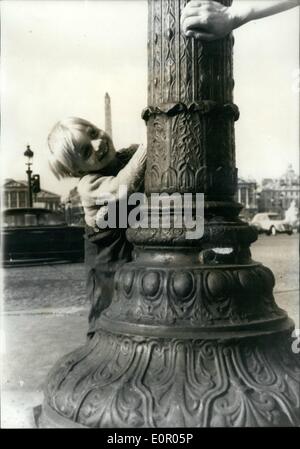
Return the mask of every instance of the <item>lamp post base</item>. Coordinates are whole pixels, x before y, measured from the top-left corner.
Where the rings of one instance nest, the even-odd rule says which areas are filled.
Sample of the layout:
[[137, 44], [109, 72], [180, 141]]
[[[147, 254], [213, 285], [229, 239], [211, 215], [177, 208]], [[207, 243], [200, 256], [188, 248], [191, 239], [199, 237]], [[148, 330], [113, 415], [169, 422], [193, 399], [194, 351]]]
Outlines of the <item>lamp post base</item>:
[[247, 427], [300, 426], [299, 392], [300, 388], [300, 359], [291, 351], [291, 339], [292, 323], [288, 318], [282, 325], [282, 330], [243, 338], [236, 333], [228, 333], [227, 337], [205, 338], [196, 338], [161, 338], [124, 335], [99, 330], [86, 345], [66, 356], [57, 363], [49, 374], [42, 414], [39, 421], [39, 427], [118, 428], [193, 427]]

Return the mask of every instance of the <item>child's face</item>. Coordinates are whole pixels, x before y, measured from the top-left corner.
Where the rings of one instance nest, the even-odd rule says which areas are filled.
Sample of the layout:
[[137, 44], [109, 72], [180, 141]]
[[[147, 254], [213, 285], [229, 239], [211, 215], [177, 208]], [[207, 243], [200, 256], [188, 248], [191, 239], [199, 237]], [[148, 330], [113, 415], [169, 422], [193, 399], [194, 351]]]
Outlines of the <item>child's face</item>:
[[81, 173], [88, 173], [100, 170], [107, 166], [114, 158], [116, 153], [113, 143], [109, 135], [92, 124], [90, 126], [78, 124], [72, 128], [72, 134], [75, 141], [75, 149], [78, 168]]

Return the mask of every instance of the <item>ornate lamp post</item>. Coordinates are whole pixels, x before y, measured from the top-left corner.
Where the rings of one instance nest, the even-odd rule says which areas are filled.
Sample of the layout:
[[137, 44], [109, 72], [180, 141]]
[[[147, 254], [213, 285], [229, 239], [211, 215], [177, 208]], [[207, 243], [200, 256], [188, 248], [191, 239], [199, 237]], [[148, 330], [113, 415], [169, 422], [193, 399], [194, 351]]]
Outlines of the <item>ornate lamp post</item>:
[[27, 158], [27, 162], [25, 164], [27, 165], [27, 169], [26, 171], [27, 175], [28, 189], [28, 205], [30, 208], [33, 207], [32, 187], [32, 176], [31, 178], [32, 172], [31, 167], [32, 163], [31, 161], [33, 157], [34, 154], [29, 145], [27, 145], [26, 150], [23, 155]]
[[[41, 424], [46, 427], [165, 427], [260, 426], [299, 425], [299, 363], [291, 349], [292, 322], [276, 304], [273, 297], [274, 277], [270, 270], [252, 259], [249, 247], [256, 239], [256, 231], [237, 217], [242, 206], [234, 201], [237, 182], [237, 171], [235, 165], [234, 122], [238, 117], [238, 108], [233, 104], [232, 37], [204, 45], [180, 34], [180, 12], [186, 0], [149, 0], [149, 60], [148, 105], [143, 114], [148, 130], [148, 158], [145, 184], [148, 197], [152, 193], [205, 193], [205, 232], [203, 238], [187, 239], [185, 229], [130, 229], [127, 236], [135, 245], [134, 260], [121, 268], [115, 278], [115, 292], [112, 304], [100, 317], [96, 334], [87, 344], [59, 361], [50, 373], [47, 381]], [[230, 0], [223, 0], [223, 4], [230, 5]]]

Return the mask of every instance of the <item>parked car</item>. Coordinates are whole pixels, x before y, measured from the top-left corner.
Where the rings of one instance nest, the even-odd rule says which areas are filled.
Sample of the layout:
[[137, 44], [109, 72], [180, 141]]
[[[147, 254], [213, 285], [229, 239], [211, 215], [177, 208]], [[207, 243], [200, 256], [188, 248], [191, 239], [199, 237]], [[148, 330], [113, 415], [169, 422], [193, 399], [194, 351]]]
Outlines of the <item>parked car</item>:
[[2, 239], [2, 259], [4, 265], [12, 265], [18, 263], [24, 263], [65, 260], [68, 261], [82, 261], [84, 257], [84, 241], [83, 237], [84, 231], [84, 226], [69, 226], [65, 221], [63, 213], [53, 211], [43, 208], [13, 208], [2, 211], [1, 241]]
[[268, 213], [259, 213], [254, 216], [251, 222], [251, 224], [255, 226], [259, 232], [264, 233], [268, 235], [275, 235], [278, 233], [286, 233], [290, 236], [293, 232], [291, 225], [287, 223], [281, 219], [279, 214], [270, 212]]

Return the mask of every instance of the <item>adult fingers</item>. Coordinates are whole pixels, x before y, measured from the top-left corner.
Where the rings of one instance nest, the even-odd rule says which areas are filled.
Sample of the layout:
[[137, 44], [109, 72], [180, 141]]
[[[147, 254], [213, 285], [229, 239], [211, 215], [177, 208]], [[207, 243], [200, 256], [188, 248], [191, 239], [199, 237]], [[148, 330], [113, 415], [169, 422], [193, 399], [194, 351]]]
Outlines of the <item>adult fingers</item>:
[[204, 16], [208, 16], [211, 12], [210, 2], [206, 3], [202, 2], [196, 2], [198, 3], [194, 6], [189, 8], [186, 7], [183, 11], [181, 15], [181, 25], [187, 18], [191, 17], [195, 17], [203, 15]]
[[185, 34], [189, 29], [193, 29], [197, 28], [201, 33], [202, 31], [206, 32], [208, 27], [208, 21], [206, 16], [200, 15], [198, 16], [190, 17], [186, 18], [182, 24], [182, 29]]
[[181, 17], [181, 23], [186, 19], [190, 17], [199, 15], [201, 12], [201, 6], [197, 7], [186, 9], [182, 12]]
[[182, 11], [182, 14], [187, 14], [191, 12], [197, 8], [209, 9], [210, 10], [213, 2], [208, 0], [193, 0], [186, 4]]
[[209, 0], [191, 0], [190, 3], [189, 1], [185, 7], [185, 8], [190, 9], [188, 8], [193, 8], [198, 7], [204, 5], [210, 5], [212, 2]]
[[217, 37], [212, 33], [201, 32], [197, 31], [190, 30], [186, 32], [186, 36], [189, 37], [191, 37], [195, 39], [203, 41], [210, 42], [217, 39]]
[[191, 15], [195, 14], [195, 10], [198, 10], [201, 6], [204, 3], [201, 1], [195, 1], [197, 2], [191, 1], [185, 6], [181, 13], [181, 19], [183, 19]]

